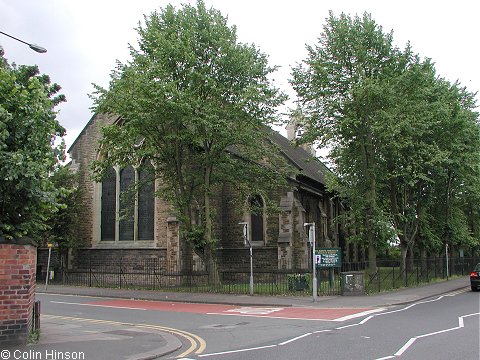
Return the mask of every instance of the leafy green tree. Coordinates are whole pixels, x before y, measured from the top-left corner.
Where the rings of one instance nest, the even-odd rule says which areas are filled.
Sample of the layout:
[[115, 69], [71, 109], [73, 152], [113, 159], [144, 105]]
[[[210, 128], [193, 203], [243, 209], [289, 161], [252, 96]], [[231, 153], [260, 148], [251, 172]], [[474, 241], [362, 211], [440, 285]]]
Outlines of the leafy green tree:
[[412, 58], [398, 75], [392, 78], [385, 90], [389, 92], [389, 102], [385, 104], [385, 112], [384, 121], [379, 123], [378, 140], [382, 157], [382, 173], [381, 196], [385, 209], [389, 213], [397, 237], [400, 241], [403, 263], [404, 267], [408, 249], [412, 252], [418, 236], [423, 219], [427, 214], [428, 198], [431, 194], [432, 170], [437, 164], [442, 155], [438, 145], [434, 140], [443, 104], [443, 98], [437, 95], [438, 83], [434, 67], [429, 61], [421, 62], [417, 56], [411, 57], [407, 48], [405, 55]]
[[57, 167], [51, 175], [50, 179], [56, 191], [55, 200], [56, 210], [49, 213], [45, 220], [46, 229], [41, 231], [35, 237], [38, 243], [44, 246], [49, 243], [55, 244], [63, 255], [69, 248], [79, 247], [78, 238], [76, 235], [76, 230], [79, 220], [77, 216], [79, 207], [81, 206], [76, 174], [71, 171], [68, 165]]
[[[95, 111], [115, 114], [121, 118], [117, 123], [104, 129], [102, 148], [108, 156], [95, 164], [97, 174], [113, 164], [139, 163], [142, 159], [152, 159], [156, 176], [163, 188], [158, 194], [173, 202], [182, 222], [183, 234], [197, 253], [208, 262], [212, 258], [215, 242], [212, 220], [214, 216], [212, 201], [212, 192], [225, 182], [234, 181], [239, 189], [267, 193], [265, 186], [280, 182], [280, 173], [272, 170], [275, 161], [259, 166], [265, 156], [265, 140], [269, 125], [276, 121], [276, 107], [285, 100], [285, 96], [271, 85], [268, 77], [276, 68], [268, 66], [267, 57], [254, 46], [237, 42], [236, 27], [228, 27], [226, 18], [216, 9], [207, 9], [201, 0], [195, 6], [185, 5], [179, 10], [170, 5], [145, 17], [145, 25], [138, 27], [139, 40], [138, 48], [130, 47], [131, 59], [127, 64], [119, 64], [112, 74], [109, 90], [97, 88]], [[196, 206], [201, 214], [197, 220]], [[253, 173], [256, 177], [247, 179]]]
[[370, 272], [376, 272], [376, 249], [384, 243], [388, 234], [388, 223], [381, 207], [378, 203], [378, 177], [380, 173], [378, 161], [377, 124], [382, 118], [385, 101], [384, 80], [389, 78], [396, 65], [397, 51], [392, 44], [392, 34], [384, 34], [381, 27], [376, 24], [368, 13], [354, 19], [342, 13], [337, 19], [331, 11], [317, 45], [308, 47], [308, 57], [294, 69], [292, 83], [302, 104], [309, 123], [305, 137], [306, 141], [318, 140], [321, 146], [329, 146], [331, 150], [330, 158], [337, 176], [334, 186], [347, 199], [352, 210], [350, 214], [357, 223], [357, 235], [365, 238], [369, 248]]
[[375, 272], [375, 250], [384, 247], [388, 239], [399, 238], [404, 268], [408, 251], [412, 256], [415, 250], [439, 251], [443, 244], [473, 246], [479, 229], [473, 215], [479, 213], [472, 199], [478, 199], [480, 162], [478, 149], [479, 127], [473, 94], [438, 77], [431, 60], [420, 60], [419, 55], [413, 53], [409, 44], [401, 51], [393, 47], [391, 34], [385, 35], [368, 14], [353, 19], [343, 14], [336, 18], [331, 13], [316, 47], [308, 47], [309, 57], [293, 70], [293, 84], [308, 116], [309, 125], [306, 129], [306, 141], [319, 140], [321, 144], [331, 146], [330, 157], [337, 174], [329, 182], [348, 202], [350, 210], [347, 214], [350, 218], [355, 234], [352, 238], [361, 239], [369, 248], [370, 272]]
[[11, 239], [23, 236], [30, 236], [45, 228], [45, 220], [49, 213], [56, 210], [55, 197], [56, 192], [49, 175], [63, 155], [63, 144], [56, 147], [53, 144], [55, 137], [64, 135], [64, 129], [56, 119], [55, 106], [66, 99], [61, 95], [57, 95], [60, 85], [51, 84], [48, 75], [40, 75], [37, 66], [23, 66], [9, 65], [0, 48], [0, 237]]
[[442, 244], [459, 244], [463, 242], [469, 242], [470, 236], [463, 208], [466, 200], [473, 194], [478, 173], [479, 160], [478, 153], [478, 126], [474, 109], [473, 95], [462, 89], [438, 77], [430, 61], [419, 62], [417, 57], [401, 74], [390, 81], [389, 87], [393, 94], [394, 103], [386, 104], [386, 112], [390, 115], [380, 125], [384, 128], [379, 131], [382, 157], [385, 161], [385, 182], [380, 190], [387, 209], [391, 214], [392, 222], [399, 240], [402, 252], [403, 266], [408, 251], [413, 256], [416, 246], [420, 249], [439, 250]]
[[435, 126], [435, 140], [442, 154], [434, 172], [434, 183], [432, 187], [435, 196], [430, 203], [429, 211], [435, 215], [436, 222], [432, 225], [443, 245], [447, 244], [454, 247], [470, 248], [478, 246], [478, 232], [476, 238], [474, 227], [469, 224], [472, 212], [476, 212], [473, 200], [477, 199], [480, 192], [480, 154], [478, 150], [480, 145], [480, 128], [476, 110], [475, 96], [457, 83], [451, 84], [445, 81], [441, 81], [436, 93], [443, 98], [440, 120]]

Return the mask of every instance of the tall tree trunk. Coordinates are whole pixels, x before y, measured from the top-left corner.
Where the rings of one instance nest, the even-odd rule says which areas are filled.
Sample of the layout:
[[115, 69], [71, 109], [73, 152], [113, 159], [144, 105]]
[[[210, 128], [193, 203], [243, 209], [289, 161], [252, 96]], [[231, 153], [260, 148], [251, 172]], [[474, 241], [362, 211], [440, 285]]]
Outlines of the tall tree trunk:
[[406, 260], [408, 251], [408, 247], [406, 242], [404, 241], [400, 241], [401, 260], [400, 269], [402, 276], [403, 281], [405, 282], [406, 280], [407, 269], [406, 264]]
[[[183, 219], [179, 219], [181, 225], [179, 230], [180, 242], [179, 246], [180, 252], [180, 270], [182, 274], [191, 274], [193, 267], [193, 244], [188, 243], [182, 235], [182, 232], [190, 232], [192, 229], [192, 221], [191, 192], [185, 181], [184, 172], [185, 171], [182, 159], [182, 148], [181, 144], [175, 143], [175, 169], [178, 180], [178, 186], [175, 190], [176, 192], [177, 206]], [[186, 285], [190, 285], [187, 282], [191, 280], [186, 277], [182, 277], [186, 279]]]
[[367, 220], [366, 218], [367, 226], [367, 233], [369, 248], [369, 271], [368, 269], [370, 275], [377, 273], [377, 263], [376, 259], [377, 249], [377, 243], [376, 232], [374, 226], [376, 207], [376, 181], [372, 169], [367, 165], [371, 162], [367, 162], [366, 174], [369, 174], [368, 179], [368, 184], [369, 188], [367, 194]]
[[410, 272], [413, 271], [414, 267], [414, 254], [413, 243], [411, 243], [409, 247], [408, 256], [408, 265], [407, 267]]
[[377, 252], [376, 246], [373, 244], [369, 244], [368, 252], [369, 260], [369, 266], [368, 271], [370, 276], [372, 276], [377, 273], [377, 264], [376, 260]]
[[450, 213], [451, 207], [451, 192], [453, 177], [452, 171], [448, 169], [447, 174], [447, 180], [445, 192], [445, 221], [444, 240], [444, 244], [446, 245], [451, 243], [451, 228], [450, 221], [451, 211]]
[[204, 189], [204, 200], [205, 222], [205, 239], [206, 243], [205, 250], [205, 254], [209, 277], [209, 283], [214, 284], [219, 284], [219, 276], [217, 263], [216, 258], [213, 240], [213, 227], [212, 222], [211, 203], [210, 192], [211, 180], [212, 166], [208, 164], [205, 168]]
[[421, 265], [421, 275], [422, 279], [425, 279], [428, 269], [427, 254], [426, 250], [423, 246], [420, 251]]

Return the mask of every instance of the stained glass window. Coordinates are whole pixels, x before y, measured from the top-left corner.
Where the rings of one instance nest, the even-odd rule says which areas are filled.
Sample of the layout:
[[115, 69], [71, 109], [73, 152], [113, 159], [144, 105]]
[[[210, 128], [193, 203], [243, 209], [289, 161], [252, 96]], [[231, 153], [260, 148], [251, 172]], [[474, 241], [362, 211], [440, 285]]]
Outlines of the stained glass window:
[[139, 190], [138, 207], [138, 240], [153, 240], [154, 236], [154, 181], [153, 166], [147, 164], [139, 169], [139, 181], [141, 185]]
[[251, 231], [252, 241], [264, 241], [264, 216], [263, 218], [264, 204], [263, 200], [260, 195], [256, 195], [251, 197], [250, 196], [251, 219]]
[[121, 217], [119, 227], [119, 240], [124, 241], [122, 240], [133, 241], [134, 239], [134, 210], [135, 201], [133, 193], [128, 190], [134, 185], [135, 181], [135, 172], [134, 167], [130, 166], [126, 168], [121, 170], [120, 175], [120, 188], [121, 192], [120, 205], [120, 213]]
[[[133, 241], [135, 240], [154, 241], [154, 232], [155, 190], [153, 168], [149, 162], [140, 168], [136, 170], [131, 166], [121, 170], [119, 174], [120, 194], [116, 194], [117, 178], [117, 172], [112, 168], [109, 169], [106, 176], [101, 185], [102, 192], [101, 203], [101, 240], [110, 241], [115, 241], [116, 221], [116, 203], [119, 202], [120, 207], [119, 230], [118, 239], [121, 241]], [[132, 189], [135, 183], [137, 170], [138, 172], [138, 180], [141, 186], [138, 190]], [[138, 229], [138, 235], [135, 239], [135, 229]], [[137, 207], [135, 199], [138, 194], [138, 205]], [[137, 215], [137, 222], [135, 222], [135, 215]]]
[[107, 174], [102, 183], [101, 211], [101, 240], [111, 241], [115, 241], [115, 222], [116, 200], [116, 174], [115, 169], [111, 168], [107, 170]]

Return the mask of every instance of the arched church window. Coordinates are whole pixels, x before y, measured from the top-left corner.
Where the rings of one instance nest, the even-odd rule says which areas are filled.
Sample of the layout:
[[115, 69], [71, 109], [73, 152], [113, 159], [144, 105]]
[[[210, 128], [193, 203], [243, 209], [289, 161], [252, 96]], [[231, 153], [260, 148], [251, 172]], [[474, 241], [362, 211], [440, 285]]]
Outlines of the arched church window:
[[258, 241], [264, 242], [264, 203], [262, 197], [258, 195], [254, 195], [256, 196], [251, 196], [249, 200], [250, 212], [251, 236], [251, 241]]
[[140, 187], [138, 195], [138, 240], [153, 240], [154, 236], [154, 178], [153, 167], [148, 160], [139, 170], [139, 176]]
[[135, 171], [132, 165], [120, 171], [120, 189], [121, 193], [120, 204], [120, 213], [119, 236], [119, 240], [134, 241], [134, 214], [135, 200], [133, 195], [131, 191], [131, 187], [135, 184]]
[[[153, 167], [149, 162], [138, 168], [131, 166], [116, 171], [113, 167], [109, 169], [101, 185], [101, 212], [100, 223], [101, 233], [100, 240], [105, 241], [153, 241], [154, 239], [155, 185]], [[136, 182], [140, 182], [140, 187], [135, 186]]]
[[115, 233], [116, 211], [116, 172], [112, 167], [107, 170], [107, 174], [102, 183], [101, 210], [101, 240], [111, 241], [115, 241]]

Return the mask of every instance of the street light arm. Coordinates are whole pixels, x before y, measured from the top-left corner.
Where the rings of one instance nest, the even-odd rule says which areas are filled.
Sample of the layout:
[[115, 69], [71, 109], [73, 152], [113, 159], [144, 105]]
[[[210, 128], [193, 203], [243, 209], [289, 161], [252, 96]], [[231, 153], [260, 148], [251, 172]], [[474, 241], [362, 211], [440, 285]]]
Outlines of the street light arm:
[[39, 53], [46, 53], [47, 51], [46, 49], [38, 45], [29, 43], [1, 31], [0, 32], [0, 33], [6, 36], [18, 41], [27, 45], [33, 50]]

